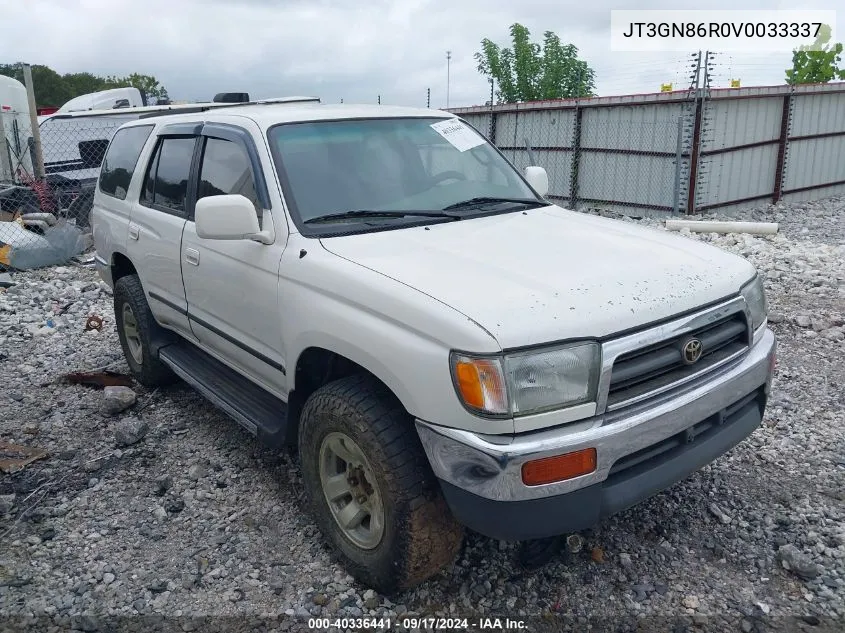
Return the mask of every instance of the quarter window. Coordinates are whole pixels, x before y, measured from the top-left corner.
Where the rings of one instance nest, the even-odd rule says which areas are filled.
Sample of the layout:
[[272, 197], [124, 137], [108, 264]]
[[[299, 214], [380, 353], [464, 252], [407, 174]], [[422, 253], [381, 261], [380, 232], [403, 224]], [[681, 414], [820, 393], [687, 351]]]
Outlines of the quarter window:
[[109, 146], [102, 164], [99, 180], [99, 187], [102, 192], [121, 200], [125, 199], [140, 154], [154, 126], [134, 126], [119, 130], [114, 136]]

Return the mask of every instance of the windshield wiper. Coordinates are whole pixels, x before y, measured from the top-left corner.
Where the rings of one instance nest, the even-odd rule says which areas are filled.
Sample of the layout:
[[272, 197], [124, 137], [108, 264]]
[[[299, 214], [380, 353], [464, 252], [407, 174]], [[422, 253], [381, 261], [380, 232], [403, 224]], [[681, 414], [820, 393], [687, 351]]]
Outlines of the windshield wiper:
[[305, 224], [309, 224], [321, 222], [327, 222], [338, 220], [360, 218], [393, 218], [416, 217], [427, 217], [455, 219], [461, 219], [453, 215], [436, 210], [430, 211], [392, 211], [364, 210], [352, 210], [341, 212], [328, 214], [315, 217], [304, 221]]
[[533, 198], [520, 198], [498, 197], [491, 197], [483, 196], [481, 197], [476, 197], [449, 205], [443, 208], [444, 211], [456, 209], [467, 209], [476, 208], [488, 205], [503, 204], [510, 203], [531, 206], [546, 206], [547, 203], [541, 201]]

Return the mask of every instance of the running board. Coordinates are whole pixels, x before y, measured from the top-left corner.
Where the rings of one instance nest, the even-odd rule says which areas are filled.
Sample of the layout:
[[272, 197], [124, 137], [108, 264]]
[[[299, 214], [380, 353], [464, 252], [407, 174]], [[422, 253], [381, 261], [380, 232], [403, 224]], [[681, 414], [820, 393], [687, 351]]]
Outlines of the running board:
[[212, 403], [230, 416], [252, 434], [271, 445], [277, 446], [283, 444], [286, 437], [287, 415], [287, 404], [189, 342], [185, 341], [166, 346], [160, 349], [159, 356], [176, 374]]

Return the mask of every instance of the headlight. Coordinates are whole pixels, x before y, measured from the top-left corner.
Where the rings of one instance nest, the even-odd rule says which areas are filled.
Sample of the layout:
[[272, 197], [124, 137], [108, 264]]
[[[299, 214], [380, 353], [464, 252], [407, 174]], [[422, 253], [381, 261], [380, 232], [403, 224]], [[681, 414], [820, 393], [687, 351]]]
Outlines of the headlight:
[[593, 342], [584, 342], [548, 349], [479, 358], [461, 354], [452, 354], [452, 370], [458, 395], [468, 408], [482, 414], [501, 416], [511, 414], [516, 416], [536, 413], [594, 401], [596, 392], [599, 372], [599, 345]]
[[746, 302], [750, 313], [752, 325], [752, 331], [756, 332], [766, 319], [768, 311], [768, 305], [765, 293], [760, 276], [758, 275], [750, 282], [744, 286], [740, 291]]

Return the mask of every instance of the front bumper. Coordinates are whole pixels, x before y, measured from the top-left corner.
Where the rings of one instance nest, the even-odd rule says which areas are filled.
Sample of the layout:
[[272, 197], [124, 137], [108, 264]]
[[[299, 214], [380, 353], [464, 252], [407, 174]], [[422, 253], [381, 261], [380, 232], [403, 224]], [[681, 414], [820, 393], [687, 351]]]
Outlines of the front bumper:
[[[417, 430], [455, 518], [477, 532], [504, 540], [522, 540], [546, 537], [584, 529], [607, 516], [642, 501], [706, 465], [748, 436], [761, 422], [770, 385], [776, 346], [774, 334], [768, 330], [739, 362], [708, 376], [708, 381], [621, 410], [541, 432], [505, 437], [485, 436], [417, 421]], [[522, 465], [529, 461], [592, 447], [597, 450], [597, 468], [593, 473], [557, 483], [529, 487], [522, 482]]]

